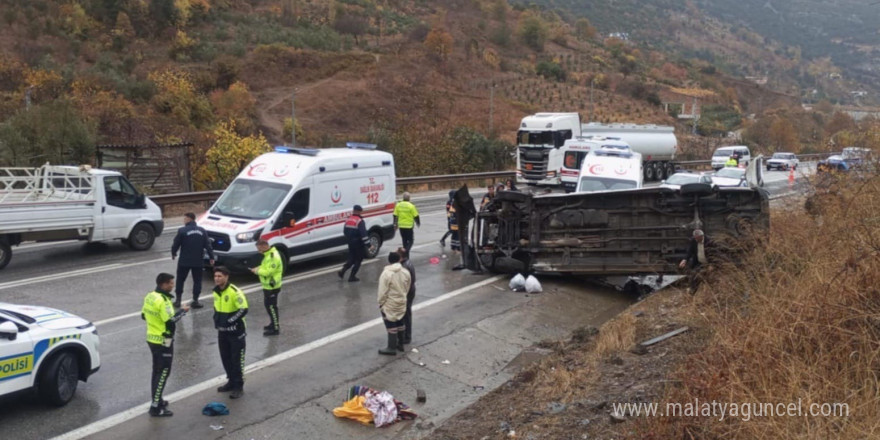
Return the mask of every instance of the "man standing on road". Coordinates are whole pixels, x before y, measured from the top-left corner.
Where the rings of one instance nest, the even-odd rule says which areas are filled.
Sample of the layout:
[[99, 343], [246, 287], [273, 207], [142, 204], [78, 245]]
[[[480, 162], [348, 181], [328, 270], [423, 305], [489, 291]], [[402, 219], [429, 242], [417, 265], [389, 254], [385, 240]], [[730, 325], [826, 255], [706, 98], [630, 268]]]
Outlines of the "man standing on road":
[[410, 282], [408, 291], [406, 297], [406, 311], [403, 319], [404, 323], [404, 333], [403, 344], [410, 344], [412, 337], [412, 304], [413, 304], [416, 291], [416, 278], [415, 269], [407, 251], [403, 248], [398, 248], [397, 251], [401, 258], [400, 264], [410, 273]]
[[410, 202], [411, 196], [409, 192], [404, 192], [402, 201], [397, 203], [393, 211], [394, 225], [395, 229], [399, 229], [404, 248], [409, 252], [413, 246], [414, 240], [414, 226], [420, 226], [420, 220], [418, 211], [414, 204]]
[[141, 317], [147, 324], [146, 338], [152, 357], [151, 396], [151, 404], [148, 415], [155, 417], [168, 417], [173, 416], [173, 412], [168, 409], [168, 402], [162, 398], [170, 374], [173, 357], [173, 340], [177, 322], [189, 308], [185, 307], [174, 312], [171, 291], [174, 285], [174, 276], [167, 273], [160, 273], [156, 279], [156, 289], [145, 296]]
[[264, 240], [259, 240], [256, 244], [257, 249], [264, 256], [260, 266], [251, 269], [251, 272], [258, 275], [263, 289], [264, 299], [264, 305], [271, 320], [270, 324], [264, 327], [263, 336], [269, 336], [278, 335], [280, 332], [280, 325], [278, 313], [278, 296], [281, 290], [283, 270], [283, 265], [285, 264], [276, 248], [270, 246], [268, 242]]
[[244, 379], [243, 374], [245, 359], [246, 337], [246, 322], [244, 318], [248, 311], [248, 304], [244, 292], [234, 285], [229, 283], [229, 270], [225, 267], [219, 266], [214, 268], [214, 278], [215, 286], [213, 290], [214, 304], [214, 325], [218, 332], [218, 343], [221, 360], [227, 376], [227, 383], [217, 389], [218, 392], [231, 392], [230, 398], [235, 399], [242, 396]]
[[406, 299], [410, 284], [410, 274], [400, 263], [401, 256], [395, 252], [391, 252], [388, 257], [389, 265], [385, 267], [379, 279], [378, 294], [378, 302], [387, 334], [387, 348], [379, 349], [378, 353], [384, 355], [396, 355], [397, 351], [404, 352], [404, 333], [405, 329], [403, 319], [406, 312]]
[[481, 201], [480, 208], [481, 211], [485, 209], [488, 204], [494, 199], [495, 195], [495, 185], [493, 184], [487, 187], [487, 193], [483, 197]]
[[171, 251], [173, 261], [180, 250], [180, 257], [178, 261], [175, 306], [179, 308], [181, 304], [184, 285], [188, 275], [192, 272], [193, 282], [193, 297], [192, 308], [197, 309], [204, 307], [199, 301], [202, 285], [202, 276], [204, 263], [203, 259], [206, 253], [212, 267], [214, 263], [214, 253], [209, 239], [205, 230], [197, 225], [195, 219], [195, 214], [191, 213], [184, 214], [184, 226], [179, 229], [174, 239]]
[[706, 247], [711, 245], [706, 239], [704, 232], [700, 229], [694, 229], [692, 238], [689, 242], [686, 257], [679, 263], [679, 268], [683, 269], [688, 268], [690, 271], [690, 275], [688, 293], [694, 295], [701, 281], [701, 272], [703, 265], [708, 263], [706, 252]]
[[369, 245], [369, 239], [363, 218], [361, 217], [363, 209], [360, 205], [354, 205], [352, 214], [345, 223], [344, 228], [344, 235], [347, 240], [348, 248], [348, 259], [340, 271], [337, 273], [340, 279], [344, 279], [345, 273], [350, 267], [351, 271], [348, 282], [356, 282], [360, 281], [356, 276], [362, 262], [366, 255], [366, 251]]

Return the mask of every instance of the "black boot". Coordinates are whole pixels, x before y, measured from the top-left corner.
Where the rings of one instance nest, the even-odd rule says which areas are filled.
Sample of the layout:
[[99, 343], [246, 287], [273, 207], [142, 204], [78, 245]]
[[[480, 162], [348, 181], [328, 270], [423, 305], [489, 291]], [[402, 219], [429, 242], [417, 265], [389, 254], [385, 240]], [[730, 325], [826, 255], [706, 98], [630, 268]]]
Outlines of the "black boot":
[[378, 350], [378, 353], [382, 355], [396, 355], [397, 351], [396, 352], [397, 338], [397, 334], [387, 333], [387, 347]]
[[397, 350], [401, 352], [405, 352], [404, 343], [405, 337], [404, 332], [401, 331], [397, 333]]

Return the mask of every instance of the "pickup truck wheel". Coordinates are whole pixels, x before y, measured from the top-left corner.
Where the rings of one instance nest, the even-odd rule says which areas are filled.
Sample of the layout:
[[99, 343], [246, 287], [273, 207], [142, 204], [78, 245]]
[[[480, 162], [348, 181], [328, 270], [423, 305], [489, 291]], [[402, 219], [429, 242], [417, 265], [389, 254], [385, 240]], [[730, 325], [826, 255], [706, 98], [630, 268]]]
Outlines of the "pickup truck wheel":
[[654, 163], [646, 163], [644, 166], [644, 180], [649, 181], [653, 181], [655, 177], [655, 168], [653, 164]]
[[143, 223], [139, 223], [132, 230], [128, 238], [128, 245], [131, 249], [141, 251], [150, 249], [155, 241], [155, 233], [153, 229], [150, 225]]
[[375, 258], [378, 254], [380, 249], [383, 242], [382, 236], [379, 231], [373, 231], [369, 232], [368, 236], [369, 240], [369, 248], [367, 249], [366, 256], [368, 258]]
[[45, 402], [55, 406], [62, 406], [68, 403], [72, 398], [77, 388], [79, 377], [79, 366], [76, 357], [72, 352], [64, 351], [53, 357], [50, 361], [47, 369], [43, 371], [39, 380], [39, 392], [41, 397]]
[[0, 269], [3, 269], [10, 262], [12, 254], [11, 246], [6, 243], [0, 242]]

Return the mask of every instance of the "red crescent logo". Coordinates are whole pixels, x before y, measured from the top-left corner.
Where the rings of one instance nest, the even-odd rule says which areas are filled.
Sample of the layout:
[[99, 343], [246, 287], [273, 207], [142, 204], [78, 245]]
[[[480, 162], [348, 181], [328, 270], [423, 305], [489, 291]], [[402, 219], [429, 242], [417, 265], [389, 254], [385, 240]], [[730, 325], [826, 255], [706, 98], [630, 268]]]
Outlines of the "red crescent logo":
[[289, 174], [289, 168], [286, 164], [283, 168], [279, 169], [275, 169], [274, 173], [273, 173], [275, 177], [283, 177]]
[[338, 187], [334, 186], [334, 190], [331, 194], [331, 201], [334, 203], [339, 203], [339, 200], [340, 202], [342, 196], [341, 191], [339, 191]]
[[616, 174], [621, 175], [625, 175], [627, 171], [627, 169], [623, 166], [619, 166], [615, 171]]
[[600, 164], [596, 164], [589, 167], [589, 173], [594, 174], [598, 175], [604, 172], [604, 167]]
[[260, 163], [250, 166], [250, 167], [247, 173], [248, 175], [252, 177], [263, 174], [265, 172], [266, 168], [266, 164]]

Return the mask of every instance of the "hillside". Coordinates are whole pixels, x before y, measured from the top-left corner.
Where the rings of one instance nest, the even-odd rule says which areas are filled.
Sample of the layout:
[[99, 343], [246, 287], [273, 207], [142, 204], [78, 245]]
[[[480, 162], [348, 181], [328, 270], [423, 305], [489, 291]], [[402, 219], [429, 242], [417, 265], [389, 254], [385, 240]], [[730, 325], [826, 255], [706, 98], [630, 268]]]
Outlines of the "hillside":
[[[666, 113], [662, 100], [671, 93], [680, 101], [699, 97], [706, 111], [698, 126], [699, 134], [720, 135], [743, 127], [747, 116], [797, 104], [796, 94], [773, 92], [716, 69], [716, 46], [699, 44], [726, 40], [730, 65], [749, 65], [740, 59], [793, 68], [795, 60], [773, 53], [749, 33], [741, 39], [727, 41], [723, 23], [695, 20], [673, 2], [659, 4], [677, 15], [667, 33], [652, 30], [650, 17], [641, 13], [643, 30], [654, 38], [644, 45], [622, 38], [604, 38], [595, 26], [609, 26], [612, 21], [576, 19], [535, 8], [513, 7], [504, 0], [455, 0], [440, 2], [421, 0], [5, 0], [0, 29], [0, 165], [91, 162], [95, 144], [152, 144], [193, 142], [192, 165], [197, 188], [222, 187], [251, 156], [289, 139], [294, 124], [299, 145], [332, 146], [351, 140], [374, 142], [395, 154], [400, 176], [510, 168], [514, 133], [521, 117], [534, 111], [578, 111], [586, 121], [674, 124], [676, 108]], [[692, 41], [692, 55], [666, 51], [676, 39]], [[709, 145], [709, 141], [683, 136], [684, 145]], [[290, 122], [292, 97], [295, 93], [296, 124]], [[698, 24], [704, 34], [682, 31]], [[617, 6], [635, 5], [634, 0], [621, 0]], [[687, 122], [680, 127], [682, 136], [691, 130]], [[819, 133], [826, 118], [818, 119]]]
[[[727, 0], [701, 0], [689, 2], [662, 0], [637, 1], [633, 0], [540, 0], [532, 2], [561, 14], [589, 18], [603, 34], [624, 33], [638, 43], [660, 48], [665, 52], [687, 58], [694, 57], [710, 62], [731, 75], [761, 77], [768, 76], [772, 88], [801, 96], [807, 102], [829, 99], [835, 102], [874, 105], [880, 101], [877, 96], [880, 91], [880, 38], [877, 31], [877, 18], [880, 14], [880, 6], [857, 0], [826, 2], [814, 0], [779, 1], [749, 0], [734, 2]], [[868, 96], [854, 96], [851, 92], [858, 90], [870, 91]]]

